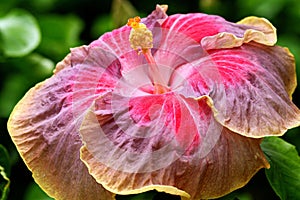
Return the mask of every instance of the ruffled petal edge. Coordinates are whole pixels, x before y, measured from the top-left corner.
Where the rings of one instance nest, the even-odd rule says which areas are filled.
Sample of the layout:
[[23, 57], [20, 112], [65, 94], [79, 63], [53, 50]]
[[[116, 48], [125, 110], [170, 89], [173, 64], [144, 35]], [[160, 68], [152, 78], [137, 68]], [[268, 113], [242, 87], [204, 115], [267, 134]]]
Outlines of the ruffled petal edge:
[[235, 34], [227, 32], [222, 32], [215, 35], [206, 37], [201, 40], [201, 45], [207, 50], [214, 49], [218, 49], [231, 48], [238, 47], [244, 44], [244, 43], [255, 42], [269, 46], [273, 46], [277, 42], [277, 38], [276, 29], [267, 19], [253, 16], [249, 16], [236, 23], [240, 25], [244, 25], [246, 29], [244, 33], [243, 37], [237, 37]]

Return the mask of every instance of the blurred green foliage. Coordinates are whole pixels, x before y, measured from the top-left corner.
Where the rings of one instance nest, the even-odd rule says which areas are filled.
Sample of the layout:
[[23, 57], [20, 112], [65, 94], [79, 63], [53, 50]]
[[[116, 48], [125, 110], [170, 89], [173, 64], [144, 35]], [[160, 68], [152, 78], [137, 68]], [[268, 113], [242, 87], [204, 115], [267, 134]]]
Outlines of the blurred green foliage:
[[37, 49], [37, 51], [46, 56], [56, 61], [63, 59], [69, 52], [69, 48], [80, 45], [81, 43], [79, 39], [80, 34], [83, 28], [83, 23], [81, 19], [75, 15], [46, 15], [39, 18], [39, 23], [43, 37], [43, 39]]
[[[8, 148], [10, 161], [2, 161], [8, 158], [6, 151], [0, 145], [0, 197], [6, 195], [8, 190], [4, 188], [11, 184], [10, 200], [45, 200], [52, 199], [46, 196], [33, 181], [30, 173], [20, 158], [6, 131], [6, 121], [13, 107], [28, 89], [51, 75], [56, 63], [65, 57], [68, 53], [70, 48], [84, 44], [88, 44], [104, 33], [125, 24], [127, 19], [138, 14], [143, 17], [152, 12], [156, 3], [169, 5], [168, 14], [195, 12], [202, 12], [219, 15], [230, 21], [238, 21], [244, 17], [254, 15], [267, 18], [277, 27], [278, 35], [278, 45], [287, 46], [295, 56], [298, 66], [300, 65], [300, 28], [298, 24], [300, 20], [300, 4], [298, 0], [214, 0], [191, 0], [187, 1], [177, 0], [168, 0], [156, 2], [148, 0], [143, 1], [133, 0], [106, 0], [100, 1], [92, 0], [0, 0], [0, 7], [0, 127], [0, 143]], [[224, 200], [234, 199], [247, 200], [274, 199], [278, 198], [271, 189], [264, 174], [260, 171], [249, 183], [246, 187], [236, 191], [222, 198]], [[117, 196], [117, 199], [178, 199], [180, 198], [151, 191], [143, 194], [127, 196]], [[300, 128], [294, 128], [284, 135], [283, 139], [295, 145], [299, 153], [300, 143]], [[294, 101], [300, 108], [300, 90], [298, 86], [294, 94]], [[268, 176], [269, 180], [277, 173], [270, 171]], [[298, 80], [300, 80], [300, 67], [297, 71]], [[12, 172], [9, 171], [11, 166], [2, 163], [12, 163]], [[294, 156], [298, 152], [292, 151]], [[281, 193], [276, 190], [277, 194]]]
[[1, 46], [1, 50], [4, 57], [21, 57], [27, 55], [37, 47], [39, 43], [41, 38], [39, 28], [37, 23], [34, 17], [27, 11], [19, 9], [13, 9], [8, 13], [0, 19]]

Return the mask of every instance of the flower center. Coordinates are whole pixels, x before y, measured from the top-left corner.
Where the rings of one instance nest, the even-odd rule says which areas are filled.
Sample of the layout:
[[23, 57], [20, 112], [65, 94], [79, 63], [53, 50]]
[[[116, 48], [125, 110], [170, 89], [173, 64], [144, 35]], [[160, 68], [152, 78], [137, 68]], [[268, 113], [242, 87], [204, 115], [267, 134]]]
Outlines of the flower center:
[[149, 64], [149, 77], [152, 82], [154, 89], [154, 93], [157, 94], [161, 94], [165, 93], [169, 91], [169, 89], [167, 86], [166, 82], [161, 75], [159, 71], [159, 69], [151, 52], [151, 48], [153, 47], [153, 36], [151, 31], [147, 28], [145, 24], [141, 23], [141, 21], [140, 17], [129, 18], [127, 25], [131, 27], [132, 28], [130, 33], [129, 40], [131, 47], [139, 53], [137, 54], [143, 54]]

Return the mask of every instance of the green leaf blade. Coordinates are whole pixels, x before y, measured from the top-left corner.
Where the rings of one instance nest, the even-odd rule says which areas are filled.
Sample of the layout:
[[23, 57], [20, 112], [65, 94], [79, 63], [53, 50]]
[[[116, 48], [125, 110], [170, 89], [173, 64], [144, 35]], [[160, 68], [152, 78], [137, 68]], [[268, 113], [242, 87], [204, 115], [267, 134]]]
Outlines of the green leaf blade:
[[53, 198], [49, 197], [36, 183], [32, 182], [28, 187], [25, 194], [24, 200], [35, 200], [33, 199], [40, 200], [53, 200]]
[[267, 156], [270, 162], [271, 168], [266, 170], [266, 175], [269, 182], [271, 186], [276, 193], [282, 200], [291, 199], [300, 199], [300, 158], [296, 149], [295, 146], [292, 145], [279, 138], [275, 137], [268, 137], [263, 140], [261, 146], [264, 152]]
[[55, 61], [58, 61], [62, 59], [70, 52], [70, 48], [78, 46], [81, 44], [80, 38], [80, 34], [83, 29], [84, 24], [80, 18], [75, 15], [47, 15], [39, 17], [39, 21], [43, 38], [39, 47], [38, 46], [38, 51], [42, 54]]
[[14, 9], [6, 15], [0, 19], [0, 46], [5, 56], [10, 57], [20, 57], [28, 54], [32, 51], [39, 45], [41, 38], [39, 27], [34, 17], [28, 12], [24, 10], [18, 9]]
[[10, 183], [10, 179], [8, 177], [10, 173], [10, 169], [9, 156], [7, 151], [1, 144], [0, 146], [0, 200], [6, 200], [8, 197]]

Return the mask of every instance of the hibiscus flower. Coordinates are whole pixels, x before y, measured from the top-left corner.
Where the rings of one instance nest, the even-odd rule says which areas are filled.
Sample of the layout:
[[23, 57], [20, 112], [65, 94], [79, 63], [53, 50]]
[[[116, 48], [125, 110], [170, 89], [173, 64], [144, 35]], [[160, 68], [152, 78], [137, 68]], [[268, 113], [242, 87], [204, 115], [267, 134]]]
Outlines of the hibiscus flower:
[[134, 194], [152, 190], [161, 191], [180, 196], [184, 199], [208, 199], [220, 197], [245, 185], [259, 169], [270, 167], [260, 147], [261, 138], [268, 136], [282, 136], [286, 130], [299, 125], [300, 111], [290, 100], [296, 84], [294, 58], [288, 49], [276, 46], [276, 30], [268, 20], [261, 18], [249, 17], [237, 23], [231, 23], [218, 16], [197, 13], [193, 14], [178, 14], [166, 16], [167, 5], [159, 6], [147, 17], [142, 19], [138, 17], [130, 19], [127, 25], [104, 35], [89, 45], [71, 49], [71, 53], [57, 65], [53, 76], [32, 88], [16, 106], [11, 115], [8, 124], [9, 133], [24, 161], [33, 174], [34, 179], [48, 195], [57, 199], [88, 200], [101, 199], [105, 200], [114, 199], [115, 194]]

